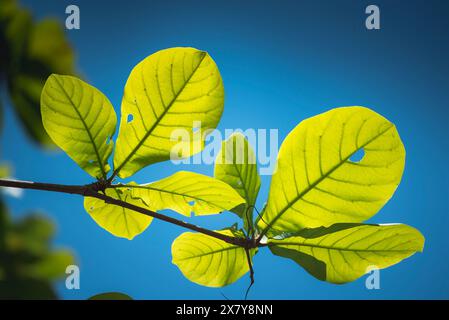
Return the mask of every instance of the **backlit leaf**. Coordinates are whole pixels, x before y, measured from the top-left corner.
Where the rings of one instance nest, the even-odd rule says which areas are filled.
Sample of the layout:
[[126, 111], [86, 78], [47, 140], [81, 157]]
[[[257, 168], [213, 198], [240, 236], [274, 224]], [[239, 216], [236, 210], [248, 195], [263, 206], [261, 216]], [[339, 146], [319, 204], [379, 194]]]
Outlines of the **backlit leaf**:
[[[392, 123], [372, 110], [362, 107], [346, 107], [334, 109], [301, 122], [287, 137], [281, 146], [278, 158], [278, 168], [272, 179], [267, 205], [262, 218], [258, 222], [259, 229], [268, 231], [268, 235], [278, 232], [294, 232], [307, 227], [327, 226], [340, 222], [362, 222], [376, 214], [390, 198], [396, 189], [401, 179], [405, 161], [405, 150], [395, 127]], [[352, 159], [359, 152], [365, 152], [362, 159]]]
[[[242, 247], [229, 244], [223, 241], [203, 234], [187, 232], [180, 235], [172, 244], [172, 261], [180, 270], [187, 279], [198, 284], [210, 287], [222, 287], [233, 283], [249, 271], [249, 267], [245, 250]], [[243, 237], [243, 233], [227, 229], [227, 230], [216, 231], [229, 236], [239, 237]], [[257, 252], [253, 249], [250, 253], [251, 257]]]
[[[84, 205], [85, 209], [95, 221], [99, 225], [113, 235], [131, 240], [137, 235], [143, 232], [150, 224], [153, 218], [131, 210], [118, 206], [106, 203], [102, 200], [90, 197], [84, 197]], [[129, 190], [106, 189], [106, 195], [135, 205], [141, 207], [146, 207], [146, 205], [139, 199], [132, 198]]]
[[[114, 161], [114, 165], [120, 177], [125, 178], [150, 164], [170, 159], [173, 147], [178, 144], [186, 145], [187, 149], [181, 156], [188, 156], [201, 151], [204, 145], [204, 137], [198, 137], [199, 131], [194, 131], [195, 122], [201, 122], [201, 128], [203, 132], [217, 126], [223, 110], [224, 100], [224, 90], [222, 80], [218, 69], [215, 63], [207, 53], [193, 48], [173, 48], [160, 51], [148, 57], [138, 64], [132, 71], [125, 86], [121, 109], [122, 114]], [[179, 129], [185, 129], [186, 136], [179, 142], [171, 138], [173, 131]], [[199, 144], [195, 151], [191, 146], [192, 142], [198, 140]]]
[[401, 224], [383, 225], [373, 225], [351, 224], [337, 224], [327, 228], [305, 229], [281, 240], [269, 239], [268, 244], [271, 251], [276, 255], [292, 259], [307, 270], [311, 274], [319, 279], [334, 283], [346, 283], [357, 279], [374, 268], [381, 269], [391, 266], [412, 255], [423, 250], [424, 238], [417, 230], [409, 226]]
[[244, 203], [244, 199], [231, 187], [220, 180], [193, 172], [180, 171], [166, 178], [149, 184], [139, 185], [134, 184], [127, 187], [132, 190], [133, 197], [142, 199], [153, 211], [166, 209], [170, 209], [189, 217], [192, 211], [196, 215], [207, 215], [219, 213], [226, 210], [229, 210], [240, 204]]
[[113, 143], [110, 139], [114, 135], [117, 120], [115, 112], [109, 100], [96, 88], [74, 77], [57, 75], [50, 75], [44, 87], [41, 99], [41, 106], [42, 118], [45, 129], [54, 142], [87, 172], [94, 177], [105, 177], [110, 168], [107, 162], [113, 148]]
[[217, 156], [214, 171], [214, 176], [218, 179], [224, 181], [232, 187], [245, 199], [246, 203], [235, 208], [232, 211], [239, 215], [244, 220], [246, 231], [252, 223], [252, 217], [253, 207], [255, 204], [260, 187], [260, 177], [257, 168], [256, 157], [251, 146], [243, 134], [239, 133], [235, 133], [222, 143], [222, 148]]

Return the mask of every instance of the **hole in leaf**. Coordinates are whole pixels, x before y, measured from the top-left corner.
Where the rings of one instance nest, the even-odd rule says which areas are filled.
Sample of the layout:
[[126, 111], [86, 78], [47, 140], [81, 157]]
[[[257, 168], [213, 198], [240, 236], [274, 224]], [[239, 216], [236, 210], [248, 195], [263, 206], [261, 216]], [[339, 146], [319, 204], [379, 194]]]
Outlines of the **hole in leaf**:
[[128, 114], [127, 119], [127, 123], [129, 123], [133, 121], [133, 115], [132, 114]]
[[193, 127], [192, 129], [193, 133], [195, 133], [199, 131], [200, 129], [200, 127]]
[[360, 149], [352, 155], [349, 159], [349, 161], [354, 162], [356, 163], [361, 161], [365, 155], [365, 151], [362, 149]]
[[108, 146], [109, 142], [110, 144], [111, 138], [109, 135], [106, 139], [106, 143]]
[[191, 206], [194, 206], [195, 202], [196, 201], [190, 201], [187, 203]]
[[89, 160], [88, 163], [91, 164], [95, 163], [95, 160]]
[[242, 181], [240, 180], [236, 183], [240, 186], [242, 185]]

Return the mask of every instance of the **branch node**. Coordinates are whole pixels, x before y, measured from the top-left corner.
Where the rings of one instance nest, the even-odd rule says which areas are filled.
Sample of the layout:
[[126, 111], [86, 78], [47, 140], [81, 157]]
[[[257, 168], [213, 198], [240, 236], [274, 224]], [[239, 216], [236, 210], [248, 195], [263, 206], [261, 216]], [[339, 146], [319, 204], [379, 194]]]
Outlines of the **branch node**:
[[100, 179], [92, 183], [85, 186], [85, 189], [84, 196], [87, 196], [99, 193], [100, 192], [104, 194], [106, 189], [111, 186], [111, 182], [110, 181], [106, 179], [100, 178]]

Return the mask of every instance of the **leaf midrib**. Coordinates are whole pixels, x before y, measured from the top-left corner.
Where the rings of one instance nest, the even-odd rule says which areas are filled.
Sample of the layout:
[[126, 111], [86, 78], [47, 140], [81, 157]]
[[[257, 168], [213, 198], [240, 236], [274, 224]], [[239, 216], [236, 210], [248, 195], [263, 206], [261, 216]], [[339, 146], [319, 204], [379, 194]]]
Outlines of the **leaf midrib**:
[[223, 207], [211, 202], [212, 201], [202, 199], [195, 196], [188, 195], [177, 192], [172, 191], [168, 191], [163, 189], [141, 185], [127, 185], [118, 188], [135, 188], [140, 189], [157, 191], [162, 193], [166, 193], [180, 196], [184, 197], [188, 197], [199, 201], [205, 202], [214, 206], [219, 207], [224, 210], [226, 210], [227, 209]]
[[342, 165], [349, 159], [358, 151], [378, 138], [395, 126], [391, 124], [389, 127], [375, 136], [371, 139], [366, 142], [351, 153], [340, 162], [323, 175], [313, 183], [311, 184], [302, 192], [285, 206], [271, 221], [261, 233], [260, 237], [264, 236], [275, 223], [292, 205], [298, 201], [317, 186], [321, 182], [325, 179]]
[[[145, 142], [146, 140], [152, 133], [156, 127], [173, 105], [177, 99], [198, 69], [202, 63], [207, 54], [206, 52], [202, 52], [203, 56], [202, 56], [200, 61], [196, 67], [192, 72], [183, 85], [170, 102], [168, 106], [164, 110], [160, 116], [147, 132], [144, 136], [120, 165], [115, 170], [113, 176], [118, 175], [120, 171], [125, 165]], [[158, 87], [160, 87], [159, 85], [158, 83]]]
[[178, 259], [175, 261], [183, 261], [193, 259], [200, 258], [204, 256], [212, 255], [218, 253], [226, 251], [239, 249], [242, 247], [236, 246], [232, 246], [230, 247], [224, 248], [197, 255], [183, 258]]
[[[77, 108], [61, 83], [59, 82], [58, 77], [54, 77], [56, 83], [57, 83], [68, 100], [69, 100], [70, 104], [76, 112], [84, 127], [93, 146], [98, 162], [101, 172], [103, 178], [106, 178], [106, 173], [103, 167], [103, 165], [99, 154], [99, 150], [98, 150], [92, 135], [87, 125], [87, 124]], [[94, 92], [93, 95], [95, 94]]]
[[306, 247], [310, 247], [322, 249], [333, 250], [337, 251], [362, 252], [416, 252], [416, 250], [410, 249], [399, 250], [397, 249], [390, 250], [386, 249], [354, 249], [348, 248], [334, 247], [322, 245], [309, 244], [305, 243], [286, 242], [278, 243], [274, 243], [268, 244], [268, 246], [276, 246], [281, 247], [290, 245], [291, 246]]

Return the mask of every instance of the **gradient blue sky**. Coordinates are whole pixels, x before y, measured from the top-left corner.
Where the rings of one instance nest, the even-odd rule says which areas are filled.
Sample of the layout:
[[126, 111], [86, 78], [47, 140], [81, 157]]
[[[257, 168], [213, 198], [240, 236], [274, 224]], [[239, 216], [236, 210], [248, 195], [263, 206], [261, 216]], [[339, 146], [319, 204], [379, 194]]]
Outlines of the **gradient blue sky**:
[[[124, 84], [132, 67], [147, 55], [164, 48], [176, 46], [192, 46], [208, 51], [220, 68], [224, 81], [226, 93], [225, 109], [219, 128], [277, 128], [281, 142], [288, 132], [303, 119], [337, 106], [362, 105], [372, 108], [396, 124], [407, 150], [406, 167], [402, 183], [393, 198], [370, 222], [403, 222], [419, 228], [426, 238], [425, 252], [381, 272], [381, 290], [365, 290], [365, 278], [343, 286], [324, 283], [313, 278], [291, 261], [274, 256], [267, 250], [261, 250], [255, 259], [256, 282], [250, 294], [253, 299], [310, 299], [449, 298], [449, 177], [448, 170], [449, 34], [449, 1], [375, 1], [381, 10], [381, 31], [367, 31], [364, 26], [366, 1], [125, 1], [28, 1], [21, 1], [31, 8], [39, 18], [49, 15], [65, 20], [65, 6], [78, 3], [81, 11], [81, 29], [67, 32], [77, 51], [77, 63], [85, 78], [109, 97], [118, 113]], [[8, 198], [8, 203], [18, 217], [35, 208], [43, 211], [58, 224], [55, 245], [74, 248], [81, 270], [81, 290], [69, 291], [60, 283], [57, 291], [65, 298], [85, 298], [103, 291], [122, 291], [136, 298], [161, 299], [221, 299], [223, 294], [230, 298], [242, 298], [249, 281], [248, 277], [241, 278], [236, 284], [220, 289], [211, 289], [188, 282], [171, 262], [170, 246], [173, 239], [182, 232], [180, 228], [155, 221], [147, 231], [132, 241], [116, 238], [101, 229], [83, 210], [81, 198], [75, 196], [27, 191], [21, 199]], [[60, 183], [88, 183], [91, 179], [62, 152], [45, 152], [29, 142], [8, 108], [5, 126], [1, 141], [2, 157], [15, 165], [15, 178]], [[137, 182], [148, 182], [164, 177], [181, 168], [170, 163], [160, 163], [144, 169], [134, 177]], [[213, 228], [226, 227], [235, 221], [234, 215], [226, 213], [219, 216], [192, 218], [194, 223]], [[257, 204], [260, 209], [267, 197], [270, 178], [265, 176]], [[197, 165], [183, 168], [212, 175], [213, 166]]]

